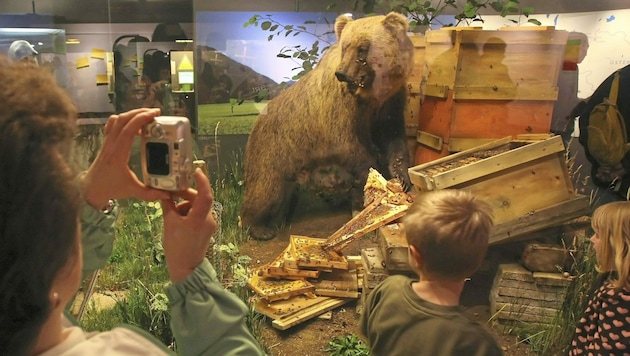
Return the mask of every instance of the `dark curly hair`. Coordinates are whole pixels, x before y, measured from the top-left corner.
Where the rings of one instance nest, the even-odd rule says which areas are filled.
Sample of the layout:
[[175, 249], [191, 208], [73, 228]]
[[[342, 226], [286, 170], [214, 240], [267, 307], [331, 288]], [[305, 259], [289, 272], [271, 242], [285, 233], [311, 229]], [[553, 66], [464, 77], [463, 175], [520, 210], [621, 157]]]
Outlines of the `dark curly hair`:
[[0, 59], [0, 155], [0, 354], [22, 355], [28, 353], [34, 345], [43, 324], [51, 310], [49, 295], [52, 283], [74, 249], [81, 198], [75, 179], [76, 175], [67, 160], [76, 130], [76, 109], [67, 94], [58, 86], [50, 73], [36, 66], [20, 63], [10, 64], [5, 57]]

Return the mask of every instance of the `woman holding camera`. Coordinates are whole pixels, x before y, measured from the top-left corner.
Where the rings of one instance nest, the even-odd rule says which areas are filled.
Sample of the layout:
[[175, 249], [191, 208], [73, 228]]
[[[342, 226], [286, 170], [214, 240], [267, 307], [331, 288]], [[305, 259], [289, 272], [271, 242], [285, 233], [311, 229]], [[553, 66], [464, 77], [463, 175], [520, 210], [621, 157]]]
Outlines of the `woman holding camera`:
[[[258, 345], [248, 330], [244, 318], [248, 309], [237, 297], [222, 288], [211, 265], [204, 257], [212, 234], [218, 227], [210, 212], [213, 199], [208, 180], [198, 169], [193, 176], [199, 191], [188, 189], [173, 197], [165, 192], [152, 189], [141, 183], [127, 165], [134, 136], [160, 112], [154, 109], [139, 109], [111, 116], [104, 129], [105, 138], [101, 152], [87, 172], [77, 178], [68, 160], [76, 128], [76, 110], [63, 90], [57, 86], [50, 74], [34, 66], [17, 65], [0, 58], [0, 93], [0, 171], [0, 355], [89, 355], [93, 354], [122, 355], [167, 354], [168, 350], [144, 331], [128, 326], [97, 333], [87, 333], [64, 316], [64, 307], [77, 291], [84, 268], [83, 256], [99, 259], [85, 264], [88, 269], [106, 260], [111, 249], [106, 240], [113, 237], [111, 199], [134, 197], [149, 200], [161, 199], [164, 215], [164, 246], [168, 270], [172, 284], [165, 289], [171, 303], [171, 327], [182, 355], [262, 354]], [[81, 227], [85, 233], [88, 243], [82, 243]], [[184, 199], [175, 205], [173, 198]]]

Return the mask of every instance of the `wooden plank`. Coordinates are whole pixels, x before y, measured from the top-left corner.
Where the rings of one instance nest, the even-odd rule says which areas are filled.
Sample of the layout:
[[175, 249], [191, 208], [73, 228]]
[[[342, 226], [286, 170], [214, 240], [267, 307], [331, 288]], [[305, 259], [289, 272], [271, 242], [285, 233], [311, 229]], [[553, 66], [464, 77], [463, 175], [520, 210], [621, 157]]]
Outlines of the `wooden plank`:
[[535, 299], [519, 298], [503, 296], [492, 294], [491, 293], [490, 298], [491, 310], [496, 311], [496, 303], [519, 303], [524, 305], [528, 305], [546, 308], [560, 309], [564, 303], [564, 299], [559, 299], [551, 301], [547, 301]]
[[274, 320], [272, 323], [273, 327], [280, 330], [284, 330], [329, 311], [347, 303], [352, 299], [330, 298], [312, 306], [304, 308], [298, 312], [286, 317]]
[[449, 139], [448, 148], [449, 152], [459, 152], [472, 149], [476, 147], [490, 143], [496, 141], [496, 139], [490, 138], [455, 138], [453, 137]]
[[[499, 227], [516, 222], [524, 217], [535, 215], [539, 211], [564, 202], [568, 202], [576, 196], [566, 169], [564, 155], [557, 152], [555, 157], [549, 156], [530, 162], [526, 165], [514, 167], [496, 173], [477, 180], [467, 182], [453, 187], [471, 192], [490, 204], [493, 209], [494, 221], [495, 225], [493, 231], [499, 231]], [[566, 219], [572, 219], [578, 216], [570, 215]], [[552, 226], [546, 224], [537, 228]], [[572, 210], [568, 210], [567, 214], [572, 214]], [[528, 220], [534, 222], [535, 217]], [[583, 215], [583, 211], [576, 212]], [[556, 223], [564, 222], [565, 220]]]
[[432, 84], [427, 84], [424, 88], [423, 93], [425, 96], [430, 97], [441, 98], [445, 98], [448, 96], [450, 88], [446, 85]]
[[572, 280], [571, 278], [567, 278], [561, 273], [536, 272], [533, 272], [533, 275], [535, 282], [538, 286], [545, 287], [547, 286], [552, 287], [557, 287], [566, 288], [571, 284]]
[[444, 141], [442, 137], [434, 135], [424, 131], [417, 130], [417, 136], [416, 138], [417, 142], [424, 145], [437, 150], [441, 150], [444, 143]]
[[505, 83], [496, 84], [488, 83], [488, 86], [477, 87], [471, 86], [455, 86], [453, 90], [454, 91], [453, 98], [456, 100], [507, 100], [536, 101], [540, 100], [547, 101], [556, 101], [558, 98], [558, 87], [538, 87], [533, 85], [527, 86], [505, 86]]
[[332, 298], [326, 297], [322, 297], [303, 295], [298, 295], [285, 300], [275, 301], [271, 303], [263, 299], [259, 299], [255, 302], [254, 307], [256, 311], [272, 319], [277, 319], [289, 316], [299, 312], [304, 309], [328, 300]]
[[520, 134], [516, 135], [515, 141], [526, 141], [535, 142], [552, 138], [555, 135], [551, 133], [537, 133], [535, 134]]
[[543, 239], [549, 236], [559, 236], [563, 234], [569, 234], [581, 230], [589, 229], [591, 225], [589, 216], [581, 216], [574, 219], [571, 219], [565, 222], [551, 226], [513, 238], [509, 241], [515, 242], [513, 241], [530, 240]]
[[564, 144], [560, 136], [556, 136], [546, 140], [524, 145], [479, 161], [447, 171], [441, 174], [432, 177], [433, 183], [437, 188], [443, 189], [476, 179], [523, 164], [530, 162], [557, 152], [565, 152]]
[[490, 245], [516, 240], [517, 238], [536, 231], [572, 220], [581, 216], [588, 215], [591, 211], [589, 200], [588, 196], [577, 195], [569, 200], [549, 207], [540, 209], [521, 216], [516, 219], [497, 225], [493, 227], [489, 241]]
[[467, 156], [472, 153], [492, 149], [507, 144], [513, 140], [511, 136], [503, 138], [464, 152], [460, 152], [425, 163], [409, 168], [409, 173], [411, 181], [415, 185], [421, 190], [433, 190], [437, 189], [433, 181], [432, 177], [428, 177], [420, 172], [429, 167], [435, 166], [443, 163], [456, 160]]

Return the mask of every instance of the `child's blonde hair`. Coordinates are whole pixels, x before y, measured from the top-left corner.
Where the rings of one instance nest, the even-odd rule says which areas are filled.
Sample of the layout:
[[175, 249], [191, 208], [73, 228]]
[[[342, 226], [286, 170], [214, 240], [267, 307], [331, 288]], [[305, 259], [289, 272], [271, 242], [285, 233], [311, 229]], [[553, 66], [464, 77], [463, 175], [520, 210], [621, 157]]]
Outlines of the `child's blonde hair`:
[[602, 205], [595, 210], [592, 217], [591, 224], [595, 232], [599, 238], [599, 249], [598, 264], [596, 268], [598, 272], [605, 272], [616, 271], [618, 279], [612, 281], [614, 288], [621, 288], [630, 289], [630, 202], [626, 201], [620, 201]]
[[479, 268], [487, 251], [489, 235], [493, 224], [491, 206], [471, 193], [462, 190], [446, 189], [419, 194], [404, 218], [403, 223], [408, 243], [413, 246], [422, 255], [422, 271], [453, 280], [469, 277]]

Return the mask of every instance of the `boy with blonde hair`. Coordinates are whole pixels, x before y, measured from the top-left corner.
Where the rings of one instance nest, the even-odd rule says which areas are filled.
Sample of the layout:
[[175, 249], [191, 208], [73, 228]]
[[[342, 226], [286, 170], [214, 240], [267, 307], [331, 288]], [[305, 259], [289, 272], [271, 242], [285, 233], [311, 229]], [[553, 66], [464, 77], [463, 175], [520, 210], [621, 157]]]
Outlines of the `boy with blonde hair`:
[[360, 322], [361, 331], [367, 336], [373, 355], [502, 355], [501, 349], [491, 335], [480, 325], [468, 319], [459, 305], [459, 301], [465, 282], [480, 266], [487, 250], [489, 235], [492, 225], [492, 213], [489, 205], [468, 192], [448, 189], [419, 194], [403, 220], [405, 232], [409, 246], [409, 262], [412, 269], [420, 278], [414, 279], [401, 275], [390, 276], [369, 294]]

